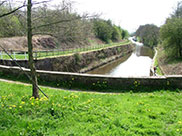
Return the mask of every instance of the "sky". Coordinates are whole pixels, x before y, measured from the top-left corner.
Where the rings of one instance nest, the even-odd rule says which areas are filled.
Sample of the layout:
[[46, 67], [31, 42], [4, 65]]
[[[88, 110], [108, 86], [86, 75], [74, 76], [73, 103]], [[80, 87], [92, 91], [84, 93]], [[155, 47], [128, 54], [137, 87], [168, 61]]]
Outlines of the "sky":
[[[71, 0], [75, 2], [74, 3], [73, 7], [77, 12], [81, 14], [85, 12], [90, 14], [97, 13], [102, 13], [101, 18], [107, 19], [111, 19], [116, 25], [120, 25], [123, 28], [127, 30], [131, 33], [131, 32], [135, 32], [140, 25], [150, 24], [154, 24], [158, 26], [161, 26], [173, 11], [177, 4], [178, 0]], [[61, 1], [59, 0], [54, 0], [54, 3], [58, 3]]]

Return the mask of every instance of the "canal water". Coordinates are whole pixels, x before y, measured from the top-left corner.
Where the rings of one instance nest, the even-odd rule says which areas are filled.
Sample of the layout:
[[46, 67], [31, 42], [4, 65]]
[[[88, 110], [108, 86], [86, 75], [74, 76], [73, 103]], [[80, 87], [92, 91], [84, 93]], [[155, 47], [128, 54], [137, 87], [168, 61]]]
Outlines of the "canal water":
[[154, 51], [150, 48], [147, 47], [140, 43], [133, 41], [130, 37], [130, 39], [136, 46], [135, 51], [132, 53], [122, 58], [120, 58], [110, 63], [96, 69], [92, 71], [88, 72], [88, 74], [92, 74], [109, 75], [115, 77], [127, 77], [144, 76], [150, 76], [150, 69], [152, 61], [152, 59], [154, 55]]

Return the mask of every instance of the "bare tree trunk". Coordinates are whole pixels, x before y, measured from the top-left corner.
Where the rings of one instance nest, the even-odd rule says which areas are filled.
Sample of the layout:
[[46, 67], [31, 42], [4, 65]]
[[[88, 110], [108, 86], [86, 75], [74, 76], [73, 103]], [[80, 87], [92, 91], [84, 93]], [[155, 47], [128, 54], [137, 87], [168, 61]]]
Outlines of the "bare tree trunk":
[[33, 58], [33, 54], [32, 39], [32, 24], [31, 20], [32, 0], [28, 0], [27, 9], [27, 30], [28, 28], [27, 32], [28, 48], [29, 61], [30, 71], [31, 69], [32, 85], [33, 92], [32, 96], [36, 98], [39, 98], [39, 94], [38, 85], [36, 71], [34, 62]]

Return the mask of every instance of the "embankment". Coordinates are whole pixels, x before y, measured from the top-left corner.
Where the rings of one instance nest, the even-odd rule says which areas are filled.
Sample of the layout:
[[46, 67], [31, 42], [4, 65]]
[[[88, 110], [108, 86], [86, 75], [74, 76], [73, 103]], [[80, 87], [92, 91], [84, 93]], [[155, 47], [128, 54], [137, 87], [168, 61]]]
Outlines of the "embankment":
[[[68, 72], [72, 72], [83, 73], [98, 67], [125, 55], [131, 53], [134, 49], [134, 45], [130, 44], [126, 45], [124, 45], [106, 48], [94, 51], [80, 53], [69, 55], [56, 57], [48, 58], [41, 59], [35, 60], [35, 65], [37, 70], [55, 71]], [[17, 66], [15, 62], [11, 60], [0, 60], [0, 65], [13, 66]], [[22, 66], [22, 67], [29, 68], [27, 60], [17, 60], [18, 64]]]

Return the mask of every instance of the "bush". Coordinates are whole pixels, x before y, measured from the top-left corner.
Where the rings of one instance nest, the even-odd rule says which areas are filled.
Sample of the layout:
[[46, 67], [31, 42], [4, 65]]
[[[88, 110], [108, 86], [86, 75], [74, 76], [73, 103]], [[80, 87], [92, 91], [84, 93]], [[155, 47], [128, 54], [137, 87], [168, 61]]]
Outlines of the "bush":
[[113, 26], [112, 29], [113, 27], [112, 40], [115, 41], [119, 41], [122, 37], [121, 36], [121, 32], [117, 26]]
[[106, 43], [110, 43], [108, 42], [110, 41], [112, 37], [112, 33], [113, 31], [111, 26], [110, 28], [110, 26], [106, 21], [102, 20], [97, 20], [95, 21], [94, 22], [94, 30], [96, 37], [106, 42]]

